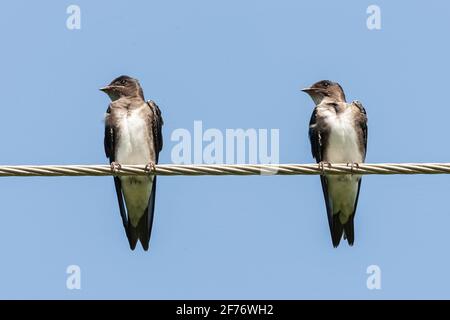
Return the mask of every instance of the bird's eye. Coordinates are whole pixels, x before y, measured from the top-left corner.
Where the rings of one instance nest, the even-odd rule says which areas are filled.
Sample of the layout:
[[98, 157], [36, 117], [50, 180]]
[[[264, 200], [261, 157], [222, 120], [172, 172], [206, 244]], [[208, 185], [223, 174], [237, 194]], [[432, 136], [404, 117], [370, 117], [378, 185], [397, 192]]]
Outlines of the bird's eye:
[[324, 82], [324, 86], [327, 87], [330, 85], [329, 82]]
[[120, 81], [121, 86], [122, 85], [126, 85], [127, 81], [123, 79], [123, 80]]

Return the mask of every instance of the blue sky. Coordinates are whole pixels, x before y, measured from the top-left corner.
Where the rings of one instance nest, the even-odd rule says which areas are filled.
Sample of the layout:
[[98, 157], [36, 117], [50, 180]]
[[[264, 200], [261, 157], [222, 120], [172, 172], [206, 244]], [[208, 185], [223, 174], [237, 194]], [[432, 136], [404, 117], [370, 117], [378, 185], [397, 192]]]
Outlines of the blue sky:
[[[155, 100], [163, 111], [165, 146], [159, 162], [171, 163], [171, 133], [178, 128], [192, 129], [195, 120], [202, 120], [204, 128], [270, 128], [280, 129], [280, 163], [312, 163], [307, 132], [313, 104], [299, 89], [324, 78], [340, 82], [349, 100], [358, 99], [365, 105], [369, 119], [368, 162], [449, 162], [448, 123], [450, 104], [447, 100], [450, 48], [448, 41], [450, 2], [348, 1], [344, 4], [333, 1], [191, 1], [127, 1], [46, 1], [38, 3], [11, 0], [2, 4], [0, 31], [2, 41], [0, 86], [2, 94], [0, 126], [2, 164], [107, 164], [103, 149], [103, 115], [109, 99], [97, 89], [122, 73], [139, 78], [147, 98]], [[150, 252], [130, 251], [120, 220], [111, 177], [1, 178], [0, 269], [0, 298], [59, 298], [63, 299], [120, 298], [178, 299], [423, 298], [450, 298], [450, 241], [449, 176], [367, 176], [363, 180], [357, 215], [355, 246], [332, 249], [319, 177], [159, 177], [155, 221]], [[371, 31], [366, 28], [366, 8], [373, 3], [381, 7], [382, 29]], [[66, 7], [73, 3], [81, 7], [81, 30], [66, 29]], [[73, 264], [81, 267], [81, 290], [66, 289], [66, 267]], [[366, 268], [375, 263], [382, 271], [382, 290], [368, 290]]]

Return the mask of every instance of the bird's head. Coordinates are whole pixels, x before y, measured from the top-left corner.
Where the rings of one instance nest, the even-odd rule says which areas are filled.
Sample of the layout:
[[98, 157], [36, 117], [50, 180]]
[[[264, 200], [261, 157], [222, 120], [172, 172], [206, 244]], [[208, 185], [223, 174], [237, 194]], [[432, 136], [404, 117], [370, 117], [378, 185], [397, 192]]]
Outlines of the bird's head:
[[122, 97], [131, 97], [129, 98], [138, 97], [144, 99], [143, 91], [140, 85], [138, 80], [125, 75], [123, 75], [113, 80], [109, 85], [99, 89], [106, 93], [110, 97], [112, 101], [116, 100]]
[[346, 100], [344, 92], [341, 86], [337, 82], [333, 82], [328, 80], [323, 80], [313, 84], [311, 87], [302, 89], [302, 91], [307, 93], [311, 97], [315, 103], [317, 105], [321, 103], [323, 99], [328, 98], [336, 101], [343, 102]]

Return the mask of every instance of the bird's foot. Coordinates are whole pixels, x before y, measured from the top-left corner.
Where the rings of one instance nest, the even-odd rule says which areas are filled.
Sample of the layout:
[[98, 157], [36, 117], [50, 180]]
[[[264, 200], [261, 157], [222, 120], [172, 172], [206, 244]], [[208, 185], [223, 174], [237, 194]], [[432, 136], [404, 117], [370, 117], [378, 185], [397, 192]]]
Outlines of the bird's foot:
[[332, 167], [330, 162], [327, 162], [321, 161], [318, 163], [319, 169], [320, 171], [321, 169], [321, 175], [324, 175], [324, 167], [326, 164], [328, 168], [331, 168]]
[[153, 173], [153, 175], [156, 171], [156, 167], [155, 163], [151, 162], [149, 163], [145, 166], [145, 171], [148, 173]]
[[111, 171], [114, 173], [120, 172], [118, 171], [121, 170], [121, 164], [115, 162], [111, 162], [110, 167], [111, 167]]
[[359, 168], [359, 163], [355, 162], [351, 162], [346, 164], [348, 165], [346, 166], [350, 166], [351, 168], [351, 173], [353, 176], [355, 166], [358, 170]]

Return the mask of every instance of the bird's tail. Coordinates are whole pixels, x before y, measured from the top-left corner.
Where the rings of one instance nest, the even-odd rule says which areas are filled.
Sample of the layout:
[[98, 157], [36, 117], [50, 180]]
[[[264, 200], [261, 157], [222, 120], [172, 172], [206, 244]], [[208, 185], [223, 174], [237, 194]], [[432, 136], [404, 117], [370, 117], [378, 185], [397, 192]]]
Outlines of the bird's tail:
[[332, 233], [331, 231], [333, 245], [335, 248], [339, 246], [340, 241], [343, 235], [347, 241], [350, 246], [353, 246], [354, 240], [354, 218], [353, 216], [349, 217], [348, 221], [344, 224], [342, 224], [339, 218], [339, 214], [338, 214], [333, 215]]
[[146, 252], [149, 248], [149, 245], [151, 234], [153, 222], [155, 204], [156, 184], [156, 175], [153, 179], [152, 191], [151, 192], [150, 197], [147, 208], [145, 209], [143, 214], [139, 220], [136, 226], [133, 226], [129, 220], [127, 221], [126, 228], [126, 232], [130, 247], [131, 250], [134, 250], [139, 239], [143, 248]]
[[331, 228], [331, 234], [333, 245], [335, 248], [339, 246], [340, 241], [342, 237], [344, 228], [339, 218], [339, 214], [334, 214], [333, 216], [333, 220]]
[[354, 216], [352, 215], [344, 225], [343, 227], [344, 229], [344, 239], [346, 239], [349, 245], [352, 246], [353, 246], [354, 242]]
[[138, 237], [139, 239], [138, 234], [137, 227], [132, 226], [130, 222], [128, 222], [128, 224], [126, 228], [126, 232], [129, 243], [130, 249], [133, 250], [135, 249], [137, 243]]
[[137, 225], [133, 226], [130, 222], [128, 222], [127, 231], [127, 236], [129, 241], [130, 249], [134, 250], [136, 246], [138, 240], [140, 241], [142, 245], [144, 250], [147, 251], [149, 247], [150, 234], [149, 233], [148, 228], [148, 224], [146, 215], [145, 215], [140, 218], [140, 219]]

